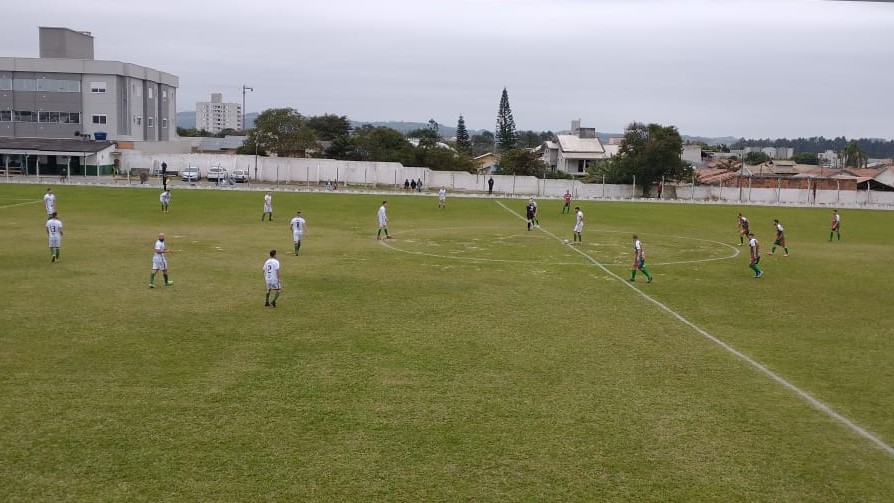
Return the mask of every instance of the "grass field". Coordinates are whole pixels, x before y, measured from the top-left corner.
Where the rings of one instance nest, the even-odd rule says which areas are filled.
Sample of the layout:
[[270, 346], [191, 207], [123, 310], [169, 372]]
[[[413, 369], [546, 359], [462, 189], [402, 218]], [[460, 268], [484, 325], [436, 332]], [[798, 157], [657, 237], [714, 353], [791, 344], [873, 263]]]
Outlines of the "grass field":
[[[276, 192], [274, 223], [261, 222], [262, 192], [175, 190], [169, 215], [158, 211], [158, 189], [57, 186], [58, 208], [65, 230], [60, 264], [49, 262], [40, 185], [0, 185], [0, 314], [0, 501], [892, 501], [894, 490], [894, 293], [894, 212], [842, 210], [843, 240], [828, 243], [830, 209], [582, 201], [586, 219], [583, 246], [568, 246], [574, 216], [560, 214], [560, 201], [540, 201], [542, 229], [525, 231], [522, 200], [448, 198], [448, 210], [438, 210], [435, 197], [388, 195], [391, 241], [375, 240], [375, 214], [383, 195]], [[763, 256], [764, 278], [754, 280], [736, 233], [736, 211], [744, 211], [767, 252], [772, 244], [772, 218], [785, 224], [791, 256]], [[264, 308], [262, 265], [272, 247], [279, 250], [285, 288], [276, 308]], [[173, 287], [147, 288], [156, 233], [167, 234]], [[627, 283], [634, 231], [645, 244], [653, 283]], [[308, 232], [299, 256], [293, 256], [288, 221], [297, 209], [308, 219]], [[839, 420], [732, 352], [731, 348], [841, 415]]]

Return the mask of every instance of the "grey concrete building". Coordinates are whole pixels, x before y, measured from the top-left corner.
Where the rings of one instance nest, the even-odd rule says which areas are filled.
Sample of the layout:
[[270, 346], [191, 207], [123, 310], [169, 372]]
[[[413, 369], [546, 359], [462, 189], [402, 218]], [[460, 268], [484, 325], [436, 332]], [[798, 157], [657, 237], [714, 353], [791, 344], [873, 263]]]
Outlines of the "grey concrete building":
[[84, 135], [91, 139], [107, 139], [119, 142], [163, 142], [176, 140], [176, 96], [179, 80], [177, 76], [128, 62], [94, 60], [93, 39], [91, 33], [56, 27], [39, 27], [40, 58], [0, 57], [0, 138], [48, 138], [69, 139]]

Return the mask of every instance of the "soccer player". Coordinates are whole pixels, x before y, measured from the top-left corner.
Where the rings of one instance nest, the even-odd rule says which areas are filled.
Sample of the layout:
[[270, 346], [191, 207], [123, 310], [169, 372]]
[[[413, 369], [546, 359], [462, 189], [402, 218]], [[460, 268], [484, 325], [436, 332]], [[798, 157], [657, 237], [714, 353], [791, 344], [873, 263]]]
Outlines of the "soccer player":
[[166, 249], [164, 233], [160, 233], [154, 247], [153, 264], [153, 269], [150, 275], [150, 279], [149, 288], [155, 288], [155, 278], [158, 271], [161, 270], [163, 275], [165, 286], [170, 286], [174, 283], [169, 280], [168, 271], [168, 266], [166, 258], [166, 254], [171, 253], [171, 250]]
[[45, 225], [49, 243], [49, 247], [51, 255], [51, 262], [57, 262], [60, 260], [60, 256], [59, 256], [63, 232], [62, 227], [62, 223], [58, 218], [57, 213], [53, 212], [50, 216]]
[[784, 229], [777, 219], [774, 219], [774, 224], [776, 232], [775, 240], [770, 253], [769, 251], [769, 255], [773, 255], [775, 251], [777, 246], [783, 247], [784, 252], [783, 256], [787, 257], [789, 252], [785, 242]]
[[742, 213], [738, 213], [738, 222], [740, 242], [739, 245], [740, 246], [744, 245], [744, 240], [748, 235], [750, 231], [750, 225], [748, 220]]
[[46, 193], [43, 198], [47, 215], [47, 220], [51, 219], [54, 212], [56, 212], [56, 197], [54, 193], [52, 188], [47, 188]]
[[641, 271], [647, 278], [647, 283], [651, 283], [653, 279], [645, 267], [645, 257], [644, 248], [641, 242], [638, 238], [637, 234], [633, 234], [632, 238], [634, 243], [634, 260], [629, 281], [634, 283], [637, 270]]
[[297, 256], [300, 250], [302, 238], [307, 226], [305, 219], [301, 216], [301, 211], [297, 211], [296, 216], [292, 218], [289, 224], [293, 234], [294, 246], [294, 254]]
[[438, 192], [438, 207], [441, 208], [446, 209], [446, 190], [444, 186], [441, 186]]
[[169, 190], [165, 189], [160, 195], [159, 198], [161, 206], [161, 211], [165, 213], [169, 211], [169, 205], [171, 197], [171, 194]]
[[837, 234], [838, 241], [841, 239], [840, 232], [840, 216], [838, 213], [837, 209], [833, 210], [829, 240], [831, 242], [834, 234]]
[[387, 201], [383, 201], [381, 205], [378, 210], [377, 215], [378, 225], [379, 227], [377, 233], [377, 241], [382, 239], [381, 235], [384, 231], [385, 239], [393, 239], [388, 233], [387, 224], [387, 209], [386, 211]]
[[760, 245], [758, 241], [754, 236], [753, 233], [749, 233], [750, 261], [749, 266], [755, 273], [755, 278], [760, 278], [764, 272], [758, 267], [761, 258], [760, 253]]
[[570, 205], [572, 197], [570, 191], [566, 190], [564, 195], [563, 196], [563, 200], [564, 204], [563, 205], [562, 214], [570, 213]]
[[531, 198], [526, 206], [526, 210], [527, 230], [531, 231], [535, 221], [537, 208], [534, 202], [533, 198]]
[[584, 216], [580, 208], [581, 207], [575, 207], [576, 217], [576, 223], [573, 229], [573, 243], [582, 243], [582, 231], [584, 220]]
[[529, 199], [531, 200], [529, 201], [533, 204], [534, 212], [533, 222], [535, 228], [539, 227], [539, 215], [538, 206], [536, 201], [533, 197]]
[[[281, 289], [280, 272], [280, 264], [276, 257], [276, 249], [269, 251], [269, 257], [263, 265], [263, 269], [266, 285], [265, 307], [277, 307], [276, 302], [280, 294]], [[271, 301], [270, 295], [273, 291], [273, 297]]]
[[272, 197], [272, 193], [268, 191], [264, 197], [264, 206], [262, 216], [262, 221], [264, 221], [265, 216], [269, 216], [268, 221], [272, 221], [273, 208]]

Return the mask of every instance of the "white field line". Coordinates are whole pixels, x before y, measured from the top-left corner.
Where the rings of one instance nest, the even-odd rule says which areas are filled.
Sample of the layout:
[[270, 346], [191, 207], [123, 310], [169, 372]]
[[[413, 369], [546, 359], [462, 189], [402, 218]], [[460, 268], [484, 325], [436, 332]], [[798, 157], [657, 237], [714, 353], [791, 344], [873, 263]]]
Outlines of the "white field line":
[[[509, 263], [530, 264], [530, 260], [497, 259], [478, 257], [468, 257], [448, 255], [419, 251], [412, 251], [400, 248], [384, 240], [380, 242], [392, 250], [408, 254], [453, 260], [471, 262]], [[732, 249], [733, 253], [727, 256], [702, 259], [668, 262], [649, 262], [650, 267], [659, 266], [700, 263], [732, 259], [739, 255], [739, 250], [729, 244], [710, 240], [655, 234], [661, 236], [711, 243]], [[449, 227], [439, 228], [417, 229], [390, 234], [393, 236], [410, 234], [411, 235], [417, 232], [436, 231], [453, 228]], [[550, 265], [569, 266], [582, 266], [580, 262], [550, 262]], [[627, 262], [610, 262], [602, 265], [619, 266]], [[622, 232], [620, 231], [608, 231], [612, 232]]]
[[18, 203], [14, 204], [0, 206], [0, 209], [9, 208], [23, 205], [39, 203], [43, 201], [41, 200], [27, 200], [27, 202]]
[[[589, 255], [573, 246], [570, 247], [607, 274], [617, 280], [640, 296], [696, 332], [754, 368], [782, 386], [788, 389], [822, 412], [844, 425], [853, 432], [867, 440], [894, 458], [894, 448], [851, 420], [835, 411], [830, 407], [769, 369], [749, 356], [737, 350], [730, 345], [710, 334], [664, 304], [648, 295], [631, 283], [608, 269], [602, 264]], [[523, 217], [500, 202], [495, 201], [507, 211], [523, 220]], [[540, 231], [561, 242], [561, 238], [540, 227]]]

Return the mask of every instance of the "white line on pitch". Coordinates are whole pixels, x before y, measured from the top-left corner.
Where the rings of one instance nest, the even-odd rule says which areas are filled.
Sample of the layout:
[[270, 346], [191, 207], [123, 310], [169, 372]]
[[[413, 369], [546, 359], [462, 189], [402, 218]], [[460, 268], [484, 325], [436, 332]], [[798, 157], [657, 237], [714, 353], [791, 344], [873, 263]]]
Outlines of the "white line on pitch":
[[[707, 339], [716, 344], [736, 357], [750, 365], [782, 386], [795, 393], [814, 407], [844, 425], [852, 431], [870, 442], [894, 458], [894, 447], [890, 446], [874, 435], [851, 420], [835, 411], [830, 407], [769, 369], [762, 364], [701, 328], [664, 304], [648, 295], [634, 285], [613, 272], [589, 255], [575, 247], [571, 248], [610, 276], [616, 279], [642, 297]], [[512, 214], [524, 220], [522, 216], [509, 208], [499, 201], [495, 202]], [[561, 242], [561, 238], [538, 226], [540, 231]]]
[[38, 203], [43, 201], [41, 200], [28, 200], [27, 202], [12, 204], [8, 205], [0, 206], [0, 209], [9, 208], [22, 205], [33, 204]]

